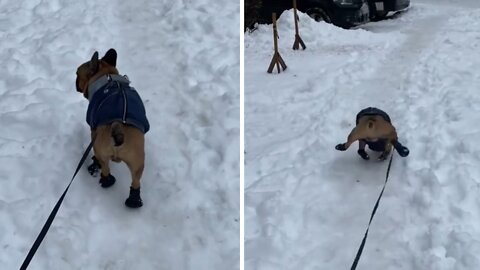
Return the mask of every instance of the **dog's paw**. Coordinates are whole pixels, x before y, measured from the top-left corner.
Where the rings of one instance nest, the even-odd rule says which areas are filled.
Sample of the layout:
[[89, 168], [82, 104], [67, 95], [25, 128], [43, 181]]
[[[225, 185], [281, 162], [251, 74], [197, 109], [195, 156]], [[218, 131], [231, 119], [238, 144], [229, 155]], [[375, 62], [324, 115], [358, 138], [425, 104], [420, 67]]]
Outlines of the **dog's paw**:
[[126, 199], [125, 204], [127, 207], [132, 208], [138, 208], [143, 206], [143, 203], [141, 199], [139, 198], [137, 199], [129, 197], [129, 198]]
[[99, 174], [101, 168], [100, 164], [97, 159], [96, 159], [95, 156], [92, 157], [93, 163], [87, 167], [87, 169], [90, 175], [94, 176], [92, 177], [97, 177]]
[[346, 149], [345, 144], [337, 144], [335, 147], [335, 149], [341, 151], [345, 151]]
[[364, 149], [360, 149], [356, 152], [365, 160], [369, 160], [370, 158], [369, 156]]
[[101, 177], [99, 181], [99, 182], [103, 188], [107, 188], [111, 186], [115, 183], [116, 180], [115, 177], [110, 174], [109, 175], [105, 177]]
[[143, 206], [143, 202], [140, 196], [140, 188], [136, 189], [133, 189], [131, 186], [130, 188], [130, 193], [128, 198], [126, 199], [125, 204], [127, 207], [134, 208], [138, 208], [142, 206]]
[[376, 159], [379, 161], [384, 161], [388, 158], [389, 154], [390, 153], [383, 153]]
[[398, 150], [398, 152], [401, 157], [405, 157], [409, 155], [409, 150], [408, 148], [403, 146], [399, 152]]

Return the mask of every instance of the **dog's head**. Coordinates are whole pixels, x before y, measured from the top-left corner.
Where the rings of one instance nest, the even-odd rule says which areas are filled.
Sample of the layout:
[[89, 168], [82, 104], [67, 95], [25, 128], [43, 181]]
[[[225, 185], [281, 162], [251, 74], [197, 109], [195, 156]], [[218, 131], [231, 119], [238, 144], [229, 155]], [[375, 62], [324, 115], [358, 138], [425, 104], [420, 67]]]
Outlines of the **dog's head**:
[[77, 68], [76, 77], [76, 88], [78, 92], [82, 93], [87, 99], [88, 95], [88, 88], [89, 84], [97, 79], [102, 76], [108, 74], [120, 74], [116, 68], [117, 54], [114, 49], [110, 49], [100, 60], [98, 52], [94, 53], [89, 61], [82, 64]]

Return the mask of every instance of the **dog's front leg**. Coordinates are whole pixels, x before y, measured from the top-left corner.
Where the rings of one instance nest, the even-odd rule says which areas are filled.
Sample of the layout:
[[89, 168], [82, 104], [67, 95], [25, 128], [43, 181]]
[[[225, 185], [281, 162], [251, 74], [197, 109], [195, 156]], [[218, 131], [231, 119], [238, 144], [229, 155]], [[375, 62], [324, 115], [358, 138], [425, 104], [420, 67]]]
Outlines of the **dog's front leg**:
[[[87, 168], [88, 171], [90, 175], [94, 176], [92, 177], [97, 177], [99, 174], [101, 168], [100, 164], [98, 160], [95, 156], [95, 148], [94, 151], [94, 155], [92, 158], [92, 164], [90, 164]], [[94, 142], [96, 137], [96, 131], [95, 129], [91, 129], [91, 141]]]
[[378, 161], [383, 161], [387, 159], [390, 154], [392, 149], [392, 145], [390, 141], [387, 140], [385, 144], [385, 149], [379, 157], [378, 156]]
[[92, 164], [87, 167], [89, 174], [93, 176], [93, 177], [97, 177], [99, 174], [101, 167], [101, 166], [98, 160], [94, 155], [92, 158]]

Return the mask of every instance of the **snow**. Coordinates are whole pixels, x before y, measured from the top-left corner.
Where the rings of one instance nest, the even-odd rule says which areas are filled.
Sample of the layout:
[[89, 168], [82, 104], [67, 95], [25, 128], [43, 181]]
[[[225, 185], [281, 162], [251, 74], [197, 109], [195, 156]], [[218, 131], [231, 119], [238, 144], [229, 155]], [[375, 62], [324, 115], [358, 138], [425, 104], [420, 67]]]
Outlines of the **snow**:
[[0, 1], [0, 59], [2, 63], [0, 67], [0, 176], [0, 264], [2, 269], [18, 269], [49, 214], [70, 179], [83, 151], [89, 143], [89, 128], [85, 121], [87, 102], [75, 89], [75, 73], [77, 66], [89, 59], [96, 49], [102, 56], [111, 46], [118, 51], [118, 67], [121, 74], [127, 74], [144, 100], [151, 127], [146, 136], [146, 168], [141, 182], [144, 206], [136, 211], [123, 206], [129, 190], [130, 174], [125, 164], [112, 164], [112, 172], [118, 182], [108, 190], [99, 187], [98, 180], [90, 176], [84, 166], [72, 186], [48, 234], [28, 269], [239, 269], [239, 263], [239, 30], [239, 4], [207, 1], [90, 1], [29, 0], [25, 1]]
[[384, 182], [388, 162], [364, 161], [356, 153], [356, 144], [346, 152], [334, 151], [334, 145], [345, 141], [355, 122], [355, 115], [364, 107], [375, 106], [387, 111], [397, 129], [400, 141], [410, 149], [410, 155], [403, 159], [395, 152], [388, 185], [371, 227], [369, 237], [357, 269], [457, 269], [475, 269], [480, 263], [480, 199], [477, 195], [480, 190], [480, 147], [476, 139], [480, 134], [480, 116], [478, 88], [480, 84], [480, 3], [473, 1], [412, 1], [410, 9], [390, 20], [368, 24], [348, 31], [323, 23], [317, 23], [300, 13], [300, 34], [308, 49], [304, 51], [293, 51], [294, 31], [292, 11], [285, 12], [278, 21], [280, 53], [288, 66], [286, 72], [270, 74], [266, 72], [272, 56], [272, 31], [270, 26], [259, 26], [258, 30], [245, 36], [245, 162], [245, 269], [349, 269], [363, 237], [372, 209]]

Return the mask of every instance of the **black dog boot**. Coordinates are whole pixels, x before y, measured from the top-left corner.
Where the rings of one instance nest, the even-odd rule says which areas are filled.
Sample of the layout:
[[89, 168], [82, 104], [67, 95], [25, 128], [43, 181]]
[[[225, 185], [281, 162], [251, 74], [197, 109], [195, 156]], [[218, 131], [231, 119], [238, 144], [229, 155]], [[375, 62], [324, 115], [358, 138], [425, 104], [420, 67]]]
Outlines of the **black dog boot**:
[[401, 157], [405, 157], [409, 155], [409, 150], [406, 146], [405, 148], [403, 145], [401, 149], [397, 150], [399, 154]]
[[142, 200], [140, 196], [140, 188], [136, 189], [135, 189], [132, 187], [130, 187], [130, 192], [129, 196], [125, 202], [125, 204], [127, 207], [134, 208], [138, 208], [142, 206], [143, 204]]
[[394, 147], [397, 151], [401, 157], [405, 157], [409, 155], [409, 149], [397, 141], [396, 140], [393, 144]]
[[95, 156], [92, 157], [93, 163], [87, 167], [88, 171], [92, 176], [97, 177], [99, 174], [101, 168], [100, 164], [96, 158]]
[[115, 183], [116, 180], [115, 177], [110, 174], [108, 176], [104, 177], [102, 176], [99, 181], [99, 182], [103, 188], [107, 188], [111, 186]]
[[356, 152], [365, 160], [369, 160], [369, 156], [364, 149], [360, 149]]
[[339, 144], [335, 146], [335, 149], [341, 151], [345, 151], [346, 149], [345, 144]]

